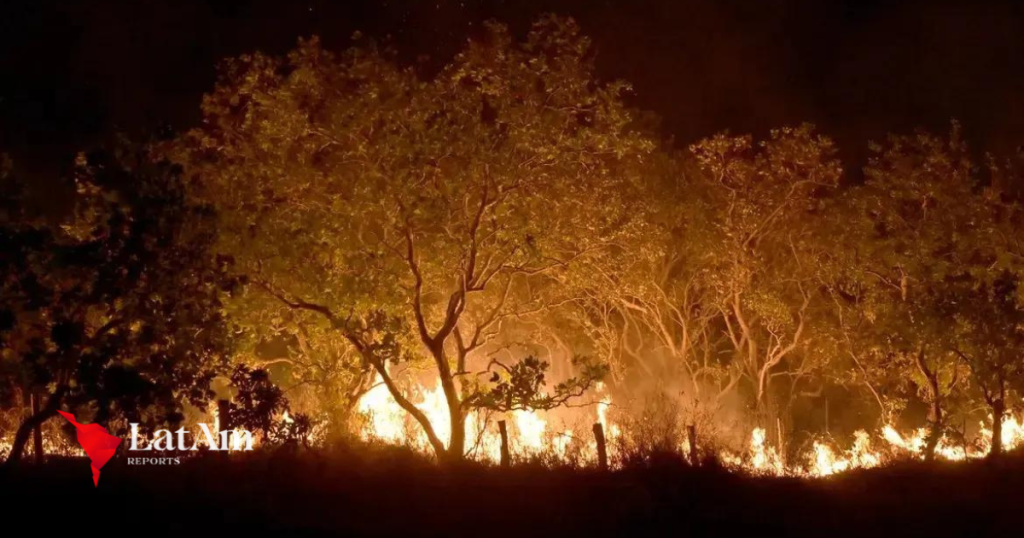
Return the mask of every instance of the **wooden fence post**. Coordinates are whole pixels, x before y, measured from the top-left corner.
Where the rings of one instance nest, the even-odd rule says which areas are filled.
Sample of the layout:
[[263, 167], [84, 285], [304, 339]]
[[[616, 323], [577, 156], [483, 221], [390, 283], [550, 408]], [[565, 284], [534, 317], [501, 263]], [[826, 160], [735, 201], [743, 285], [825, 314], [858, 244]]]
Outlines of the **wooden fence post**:
[[689, 459], [692, 466], [699, 466], [696, 430], [695, 425], [687, 425], [688, 442], [689, 446]]
[[784, 466], [787, 459], [787, 455], [786, 448], [784, 444], [783, 427], [781, 422], [781, 418], [777, 417], [776, 419], [777, 425], [778, 449], [778, 453], [781, 461]]
[[606, 443], [602, 423], [595, 423], [593, 426], [593, 431], [595, 438], [597, 447], [599, 468], [602, 470], [608, 470]]
[[508, 436], [506, 422], [501, 419], [498, 423], [501, 441], [500, 454], [500, 465], [503, 467], [509, 467], [510, 463], [510, 457], [508, 443]]

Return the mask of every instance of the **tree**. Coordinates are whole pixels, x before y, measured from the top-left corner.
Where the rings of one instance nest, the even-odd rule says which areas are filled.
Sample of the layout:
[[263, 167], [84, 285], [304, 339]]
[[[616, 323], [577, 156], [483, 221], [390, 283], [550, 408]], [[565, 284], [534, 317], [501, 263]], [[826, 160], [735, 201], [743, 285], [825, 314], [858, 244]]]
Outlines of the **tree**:
[[287, 409], [288, 401], [280, 387], [272, 383], [266, 370], [251, 368], [241, 363], [230, 375], [231, 385], [237, 392], [234, 398], [224, 409], [226, 416], [220, 416], [221, 424], [228, 424], [233, 428], [242, 428], [248, 431], [261, 433], [268, 439], [274, 431], [273, 417]]
[[336, 337], [336, 331], [327, 325], [310, 321], [302, 312], [297, 312], [261, 290], [242, 295], [227, 305], [228, 315], [241, 329], [236, 337], [234, 362], [270, 372], [272, 380], [287, 391], [292, 415], [299, 409], [324, 418], [335, 434], [346, 434], [359, 398], [372, 388], [376, 375], [369, 363], [358, 359], [358, 354], [347, 341]]
[[803, 352], [812, 335], [815, 310], [821, 303], [818, 267], [822, 245], [813, 239], [813, 232], [825, 205], [826, 198], [837, 185], [842, 172], [831, 140], [815, 133], [811, 125], [774, 130], [768, 139], [755, 145], [751, 137], [732, 137], [721, 133], [691, 147], [705, 179], [710, 207], [715, 209], [708, 222], [711, 248], [707, 251], [704, 274], [711, 293], [706, 307], [714, 308], [734, 353], [733, 361], [751, 389], [760, 422], [780, 411], [772, 402], [772, 380], [789, 378], [784, 385], [792, 393], [803, 378], [814, 370], [813, 355]]
[[129, 420], [151, 428], [159, 424], [180, 422], [183, 402], [206, 405], [213, 396], [208, 382], [225, 367], [230, 333], [221, 308], [221, 299], [240, 283], [229, 272], [229, 260], [215, 257], [211, 250], [216, 236], [215, 214], [207, 207], [187, 203], [179, 170], [166, 163], [150, 163], [143, 147], [79, 156], [74, 173], [76, 200], [75, 214], [59, 227], [43, 227], [34, 222], [5, 221], [0, 229], [5, 247], [0, 255], [0, 353], [1, 364], [0, 395], [31, 394], [45, 402], [38, 411], [26, 417], [16, 431], [8, 464], [19, 461], [30, 432], [63, 409], [92, 411], [94, 422], [105, 424], [118, 418], [122, 432]]
[[[484, 38], [472, 42], [436, 75], [421, 77], [370, 43], [338, 54], [323, 50], [315, 39], [305, 41], [285, 59], [249, 54], [227, 63], [215, 90], [203, 100], [204, 126], [186, 137], [179, 152], [203, 184], [205, 198], [223, 209], [230, 230], [227, 246], [265, 297], [292, 311], [291, 323], [318, 327], [322, 337], [344, 340], [375, 371], [400, 406], [417, 421], [440, 459], [461, 459], [465, 449], [465, 416], [475, 402], [500, 400], [474, 396], [492, 391], [503, 383], [537, 390], [523, 406], [542, 405], [563, 396], [558, 390], [578, 391], [599, 368], [582, 368], [581, 377], [542, 395], [537, 384], [524, 384], [508, 377], [534, 374], [538, 369], [479, 360], [500, 339], [503, 325], [547, 314], [575, 300], [579, 289], [614, 255], [617, 243], [636, 227], [630, 210], [633, 187], [627, 166], [643, 157], [651, 143], [630, 129], [632, 119], [620, 97], [627, 87], [596, 82], [589, 43], [570, 19], [544, 18], [535, 25], [524, 43], [514, 43], [505, 27], [491, 23]], [[449, 412], [450, 440], [440, 439], [436, 426], [414, 405], [393, 375], [395, 366], [427, 363], [442, 386]]]
[[955, 122], [947, 140], [924, 133], [913, 136], [892, 136], [886, 146], [873, 145], [874, 155], [865, 169], [866, 183], [850, 194], [851, 212], [845, 214], [847, 258], [853, 270], [847, 292], [855, 315], [861, 317], [856, 346], [871, 365], [863, 369], [882, 377], [874, 382], [898, 386], [909, 385], [928, 408], [929, 435], [926, 440], [925, 457], [931, 459], [947, 425], [949, 415], [969, 373], [948, 338], [953, 326], [951, 319], [961, 308], [948, 300], [949, 288], [975, 276], [996, 275], [984, 265], [991, 262], [990, 253], [982, 252], [976, 231], [987, 227], [979, 193], [980, 186]]
[[741, 378], [742, 369], [722, 353], [723, 335], [719, 329], [720, 313], [715, 307], [714, 250], [720, 247], [720, 237], [715, 223], [718, 213], [711, 200], [714, 191], [691, 154], [661, 149], [646, 164], [642, 212], [639, 216], [646, 225], [625, 247], [622, 263], [602, 273], [605, 284], [589, 290], [583, 317], [592, 337], [615, 368], [616, 377], [637, 376], [670, 384], [679, 382], [693, 405], [709, 409], [716, 409], [720, 399], [734, 392]]
[[1024, 347], [1024, 291], [1021, 286], [1024, 270], [1020, 232], [1024, 215], [1020, 207], [998, 182], [998, 170], [990, 168], [991, 183], [975, 191], [970, 199], [961, 201], [973, 208], [970, 227], [963, 231], [960, 240], [969, 245], [969, 255], [959, 260], [959, 274], [943, 286], [941, 301], [936, 308], [951, 320], [951, 330], [945, 332], [947, 345], [969, 368], [969, 396], [988, 408], [992, 423], [992, 438], [989, 457], [998, 457], [1002, 451], [1002, 423], [1011, 404], [1019, 399], [1024, 383], [1024, 363], [1021, 359], [1021, 351]]
[[1024, 306], [1021, 302], [1020, 278], [1005, 272], [989, 283], [967, 282], [948, 293], [947, 298], [955, 322], [954, 330], [949, 333], [949, 345], [970, 370], [970, 387], [975, 396], [990, 410], [992, 425], [992, 438], [988, 456], [997, 458], [1002, 452], [1002, 422], [1011, 403], [1018, 398], [1024, 385], [1024, 364], [1020, 354], [1024, 346]]

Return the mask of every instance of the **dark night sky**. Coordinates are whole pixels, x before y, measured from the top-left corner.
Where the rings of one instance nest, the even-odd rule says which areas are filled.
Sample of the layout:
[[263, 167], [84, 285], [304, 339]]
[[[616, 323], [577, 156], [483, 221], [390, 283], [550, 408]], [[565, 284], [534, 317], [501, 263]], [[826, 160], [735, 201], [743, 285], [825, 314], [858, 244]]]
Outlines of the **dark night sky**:
[[920, 126], [942, 131], [952, 116], [961, 119], [973, 143], [1003, 152], [1024, 143], [1024, 5], [1008, 1], [965, 0], [951, 1], [811, 0], [489, 1], [303, 0], [228, 0], [214, 3], [191, 0], [3, 0], [0, 15], [0, 144], [29, 175], [62, 167], [75, 149], [92, 144], [118, 129], [133, 134], [165, 122], [180, 130], [197, 122], [199, 98], [213, 83], [217, 59], [253, 50], [278, 53], [288, 50], [299, 36], [318, 34], [330, 47], [344, 47], [354, 29], [379, 38], [390, 34], [399, 50], [410, 58], [424, 53], [439, 61], [450, 55], [488, 18], [503, 20], [521, 33], [540, 12], [573, 15], [598, 45], [601, 76], [624, 78], [635, 84], [637, 104], [662, 116], [666, 133], [685, 143], [728, 127], [735, 132], [758, 131], [808, 119], [839, 140], [849, 160], [857, 160], [866, 140]]

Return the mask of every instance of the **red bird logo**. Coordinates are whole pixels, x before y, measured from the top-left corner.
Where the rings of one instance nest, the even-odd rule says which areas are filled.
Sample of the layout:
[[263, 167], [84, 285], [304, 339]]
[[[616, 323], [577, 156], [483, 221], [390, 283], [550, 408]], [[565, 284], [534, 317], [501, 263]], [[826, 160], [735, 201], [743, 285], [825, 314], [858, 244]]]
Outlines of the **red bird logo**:
[[101, 469], [114, 455], [118, 446], [121, 442], [120, 438], [110, 435], [104, 427], [98, 424], [81, 424], [76, 422], [73, 414], [61, 411], [57, 411], [75, 426], [77, 430], [77, 439], [91, 461], [91, 466], [94, 483], [97, 487]]

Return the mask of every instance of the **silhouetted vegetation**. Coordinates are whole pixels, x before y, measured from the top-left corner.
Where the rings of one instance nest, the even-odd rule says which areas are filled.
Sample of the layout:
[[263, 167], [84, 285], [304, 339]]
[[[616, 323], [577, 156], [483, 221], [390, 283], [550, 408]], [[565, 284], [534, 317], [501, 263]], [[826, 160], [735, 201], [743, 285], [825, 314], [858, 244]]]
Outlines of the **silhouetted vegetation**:
[[[714, 467], [692, 468], [680, 459], [662, 458], [655, 464], [627, 468], [613, 473], [527, 465], [504, 469], [469, 464], [441, 469], [420, 455], [399, 448], [370, 449], [340, 446], [328, 453], [262, 452], [230, 458], [202, 457], [177, 467], [127, 466], [117, 459], [105, 468], [102, 487], [97, 492], [82, 474], [81, 461], [58, 460], [43, 468], [28, 468], [4, 478], [0, 504], [28, 520], [41, 520], [59, 509], [63, 520], [91, 521], [116, 509], [119, 524], [145, 531], [148, 536], [212, 535], [221, 536], [263, 535], [274, 532], [297, 536], [538, 536], [864, 536], [948, 537], [960, 536], [1013, 536], [1021, 526], [1014, 507], [1024, 483], [1024, 461], [1017, 454], [995, 466], [981, 461], [968, 464], [912, 463], [846, 474], [824, 481], [742, 476]], [[54, 501], [55, 490], [68, 502]]]

